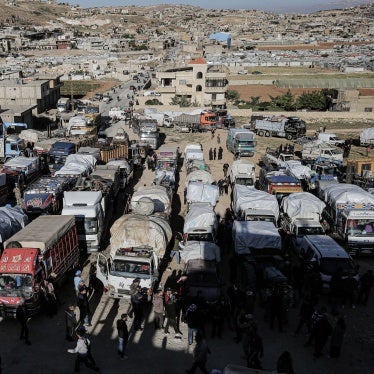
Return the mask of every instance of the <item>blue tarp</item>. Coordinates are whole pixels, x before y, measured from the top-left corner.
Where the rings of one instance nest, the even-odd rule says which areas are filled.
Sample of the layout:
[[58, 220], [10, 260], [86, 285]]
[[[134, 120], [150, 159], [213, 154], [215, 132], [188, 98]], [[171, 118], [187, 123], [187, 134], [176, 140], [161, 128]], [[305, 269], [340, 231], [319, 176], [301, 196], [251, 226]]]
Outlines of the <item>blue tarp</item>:
[[215, 40], [219, 42], [226, 42], [229, 49], [231, 46], [231, 36], [229, 33], [223, 32], [217, 32], [219, 33], [214, 33], [209, 36], [210, 41], [211, 40]]

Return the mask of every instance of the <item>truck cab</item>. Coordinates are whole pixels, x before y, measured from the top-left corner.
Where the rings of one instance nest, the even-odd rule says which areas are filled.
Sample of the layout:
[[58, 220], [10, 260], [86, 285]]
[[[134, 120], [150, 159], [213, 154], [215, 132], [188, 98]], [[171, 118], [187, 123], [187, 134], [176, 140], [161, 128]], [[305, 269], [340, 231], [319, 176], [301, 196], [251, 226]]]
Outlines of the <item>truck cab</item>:
[[97, 264], [97, 278], [102, 282], [110, 297], [117, 298], [130, 298], [130, 287], [135, 278], [139, 278], [141, 287], [153, 290], [158, 278], [158, 271], [159, 261], [154, 251], [148, 247], [134, 247], [130, 248], [120, 248], [116, 250], [114, 255], [111, 255], [109, 259], [102, 253], [98, 253]]
[[255, 165], [252, 163], [245, 160], [235, 160], [231, 166], [230, 171], [230, 182], [232, 186], [238, 184], [248, 186], [254, 186], [256, 180], [255, 171]]
[[49, 163], [51, 168], [57, 170], [58, 166], [62, 166], [65, 162], [67, 157], [71, 154], [77, 153], [76, 152], [76, 146], [74, 143], [68, 142], [62, 142], [58, 141], [53, 144], [49, 152]]
[[277, 220], [272, 211], [264, 209], [245, 209], [245, 210], [241, 212], [241, 220], [246, 221], [261, 221], [272, 222], [276, 227], [277, 225]]
[[242, 156], [253, 156], [256, 143], [254, 139], [254, 133], [247, 129], [229, 128], [226, 144], [227, 149], [234, 154], [238, 153]]

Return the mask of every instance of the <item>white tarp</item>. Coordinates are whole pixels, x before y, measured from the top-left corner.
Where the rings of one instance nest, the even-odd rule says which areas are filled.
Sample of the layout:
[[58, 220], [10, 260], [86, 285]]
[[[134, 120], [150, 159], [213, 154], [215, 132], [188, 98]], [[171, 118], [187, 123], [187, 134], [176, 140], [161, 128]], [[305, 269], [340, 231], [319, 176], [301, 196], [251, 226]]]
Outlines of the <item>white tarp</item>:
[[184, 159], [185, 159], [185, 162], [187, 162], [191, 160], [203, 160], [204, 158], [204, 154], [202, 150], [194, 149], [190, 149], [186, 151]]
[[129, 161], [123, 160], [111, 160], [105, 165], [110, 166], [117, 166], [121, 169], [127, 170], [125, 171], [127, 172], [125, 173], [130, 174], [131, 170], [131, 168], [128, 162]]
[[209, 171], [201, 170], [195, 170], [187, 175], [185, 183], [185, 187], [187, 188], [189, 183], [192, 182], [201, 182], [207, 184], [212, 184], [214, 181], [213, 175], [208, 172]]
[[331, 185], [326, 187], [325, 191], [324, 200], [327, 204], [331, 205], [335, 201], [337, 196], [344, 192], [347, 193], [352, 192], [356, 192], [361, 193], [365, 191], [360, 187], [356, 185], [352, 184], [346, 184], [340, 183], [342, 184], [337, 184]]
[[238, 159], [240, 160], [235, 160], [232, 164], [230, 168], [230, 173], [234, 176], [238, 176], [236, 175], [243, 174], [248, 175], [248, 177], [252, 177], [254, 172], [255, 172], [255, 164], [246, 160]]
[[185, 218], [183, 232], [187, 233], [196, 228], [202, 228], [211, 227], [215, 230], [219, 229], [218, 228], [218, 222], [216, 214], [213, 209], [209, 204], [198, 204], [196, 205], [192, 204]]
[[276, 249], [280, 251], [282, 246], [281, 243], [281, 236], [273, 223], [261, 221], [234, 221], [233, 228], [233, 236], [235, 252], [238, 254], [250, 254], [252, 249]]
[[17, 232], [26, 226], [28, 222], [28, 217], [23, 211], [21, 207], [10, 207], [4, 206], [6, 207], [0, 207], [0, 243], [2, 243], [8, 239]]
[[320, 220], [323, 211], [326, 205], [324, 202], [314, 195], [308, 192], [300, 192], [296, 193], [293, 193], [283, 198], [282, 203], [282, 208], [283, 212], [287, 214], [291, 219], [304, 218], [311, 218]]
[[285, 167], [291, 175], [295, 177], [300, 180], [303, 179], [309, 180], [311, 177], [312, 172], [311, 168], [305, 165], [302, 165], [300, 161], [296, 160], [292, 160], [290, 161], [286, 161], [285, 163]]
[[27, 130], [22, 130], [19, 135], [19, 138], [24, 140], [27, 144], [27, 142], [34, 143], [34, 144], [41, 140], [41, 139], [45, 139], [45, 135], [43, 132], [31, 129], [25, 129]]
[[3, 167], [15, 170], [16, 169], [23, 169], [30, 172], [31, 171], [38, 170], [39, 166], [39, 158], [37, 157], [26, 157], [20, 156], [11, 159], [6, 162]]
[[360, 134], [360, 144], [374, 144], [374, 127], [372, 128], [367, 128], [363, 130]]
[[87, 164], [92, 170], [95, 166], [97, 161], [95, 157], [91, 155], [87, 154], [71, 154], [67, 156], [65, 163], [65, 165], [69, 165], [68, 164], [73, 162], [76, 163], [82, 163]]
[[214, 208], [219, 199], [219, 191], [218, 186], [209, 184], [205, 184], [200, 182], [191, 182], [188, 184], [186, 197], [188, 203], [196, 203], [194, 202], [203, 203], [210, 203]]
[[331, 194], [330, 197], [330, 203], [332, 206], [336, 206], [336, 204], [345, 204], [345, 203], [369, 205], [374, 206], [374, 196], [365, 191], [341, 191], [338, 194], [339, 190], [335, 194]]
[[132, 210], [136, 210], [136, 205], [138, 204], [139, 200], [145, 197], [151, 199], [153, 203], [153, 210], [156, 214], [157, 212], [164, 213], [170, 216], [171, 210], [171, 197], [169, 191], [163, 186], [153, 185], [151, 186], [140, 186], [137, 190], [132, 196], [131, 201], [131, 206]]
[[66, 159], [64, 166], [59, 170], [55, 172], [55, 176], [62, 175], [73, 176], [86, 175], [90, 174], [95, 166], [97, 161], [95, 157], [91, 155], [81, 154], [70, 154]]
[[202, 151], [202, 147], [200, 143], [189, 143], [191, 144], [187, 144], [184, 150], [184, 157], [186, 153], [189, 150], [198, 150]]
[[214, 261], [219, 262], [221, 261], [221, 251], [219, 246], [214, 243], [210, 242], [188, 241], [184, 248], [181, 252], [181, 257], [184, 263], [186, 263], [190, 260], [199, 259]]
[[172, 231], [168, 223], [160, 217], [145, 216], [134, 214], [129, 214], [121, 217], [114, 222], [110, 230], [111, 236], [110, 241], [111, 249], [111, 253], [113, 256], [118, 248], [126, 248], [146, 246], [150, 247], [157, 253], [158, 257], [162, 257], [170, 240]]
[[233, 193], [232, 205], [234, 213], [237, 217], [242, 212], [247, 209], [255, 209], [268, 210], [272, 211], [277, 222], [279, 218], [279, 207], [277, 199], [275, 195], [272, 195], [264, 191], [261, 191], [249, 186], [239, 185], [234, 184]]

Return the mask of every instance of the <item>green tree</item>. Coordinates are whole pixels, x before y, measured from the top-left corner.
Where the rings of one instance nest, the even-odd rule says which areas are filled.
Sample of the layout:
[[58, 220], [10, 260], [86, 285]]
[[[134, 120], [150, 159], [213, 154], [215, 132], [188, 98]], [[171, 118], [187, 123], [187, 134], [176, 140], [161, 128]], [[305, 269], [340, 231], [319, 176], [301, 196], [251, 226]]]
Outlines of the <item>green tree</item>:
[[226, 94], [226, 95], [227, 100], [234, 102], [238, 102], [240, 99], [240, 94], [235, 90], [228, 90]]

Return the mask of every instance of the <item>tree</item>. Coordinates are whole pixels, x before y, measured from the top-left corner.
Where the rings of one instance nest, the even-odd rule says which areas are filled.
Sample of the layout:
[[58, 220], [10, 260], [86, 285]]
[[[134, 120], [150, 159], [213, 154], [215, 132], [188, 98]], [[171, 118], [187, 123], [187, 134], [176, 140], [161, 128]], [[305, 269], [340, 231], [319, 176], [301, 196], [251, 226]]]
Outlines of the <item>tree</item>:
[[191, 106], [191, 101], [188, 97], [184, 96], [174, 96], [171, 101], [170, 104], [171, 105], [178, 105], [181, 107], [187, 107]]
[[235, 90], [228, 90], [226, 94], [226, 96], [227, 100], [235, 102], [239, 101], [240, 97], [239, 93]]

